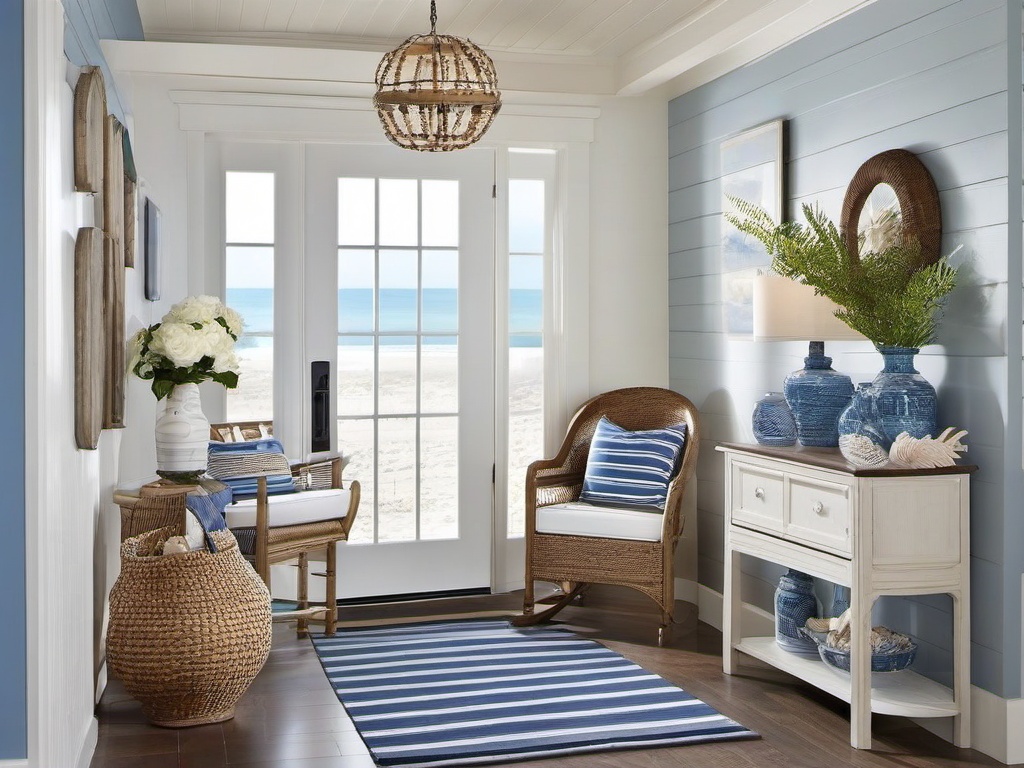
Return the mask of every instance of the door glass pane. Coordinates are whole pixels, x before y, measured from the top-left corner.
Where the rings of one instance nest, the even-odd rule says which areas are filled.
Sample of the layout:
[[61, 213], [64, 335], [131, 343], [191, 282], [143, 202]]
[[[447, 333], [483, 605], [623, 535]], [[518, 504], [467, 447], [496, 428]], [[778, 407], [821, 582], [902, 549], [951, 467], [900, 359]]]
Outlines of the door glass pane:
[[545, 196], [544, 181], [532, 179], [512, 179], [509, 183], [509, 250], [513, 253], [542, 253], [544, 249], [544, 216]]
[[386, 246], [413, 246], [418, 244], [419, 218], [417, 181], [413, 179], [380, 179], [379, 183], [380, 197], [380, 221], [379, 244]]
[[381, 542], [410, 541], [416, 539], [416, 418], [380, 418], [378, 422], [379, 436], [377, 454], [378, 465], [377, 498], [379, 523], [377, 540]]
[[225, 390], [227, 420], [270, 420], [273, 416], [273, 409], [274, 255], [274, 246], [228, 246], [226, 250], [225, 273], [225, 302], [241, 315], [244, 321], [244, 330], [235, 347], [239, 362], [239, 379], [237, 388]]
[[379, 340], [379, 360], [378, 413], [383, 414], [416, 414], [417, 364], [416, 355], [417, 349], [416, 336], [381, 336]]
[[458, 413], [458, 340], [456, 336], [425, 336], [422, 341], [421, 352], [421, 413]]
[[445, 332], [454, 333], [458, 331], [458, 251], [449, 250], [424, 251], [422, 255], [422, 331], [427, 332]]
[[452, 539], [458, 537], [458, 417], [421, 418], [420, 453], [420, 503], [421, 527], [420, 535], [422, 539]]
[[338, 419], [338, 435], [339, 449], [348, 463], [344, 470], [344, 477], [358, 480], [360, 484], [360, 501], [355, 522], [349, 536], [349, 542], [355, 544], [373, 543], [375, 530], [375, 498], [374, 467], [375, 448], [374, 441], [374, 421], [370, 419]]
[[339, 332], [344, 333], [372, 332], [374, 328], [374, 315], [375, 255], [373, 250], [351, 249], [340, 249], [338, 255], [338, 304]]
[[508, 464], [508, 534], [513, 535], [523, 535], [525, 515], [525, 484], [526, 468], [531, 462], [544, 457], [543, 377], [543, 357], [542, 336], [536, 335], [518, 334], [510, 337], [509, 349]]
[[509, 292], [509, 330], [511, 334], [528, 333], [541, 333], [543, 326], [543, 255], [510, 255]]
[[423, 180], [422, 185], [423, 200], [422, 205], [423, 222], [422, 227], [422, 244], [426, 246], [457, 247], [459, 222], [458, 213], [458, 182], [450, 180]]
[[338, 349], [337, 399], [339, 416], [372, 416], [374, 412], [374, 338], [370, 336], [339, 336]]
[[225, 174], [225, 238], [227, 243], [250, 243], [271, 244], [275, 242], [274, 223], [274, 174], [270, 172], [236, 172], [232, 171]]
[[418, 328], [418, 268], [416, 251], [400, 251], [390, 250], [380, 252], [379, 279], [379, 331], [417, 332]]
[[[360, 478], [364, 494], [352, 541], [392, 542], [458, 538], [459, 276], [459, 182], [381, 178], [373, 182], [378, 193], [379, 226], [372, 230], [365, 222], [372, 219], [372, 190], [363, 179], [339, 179], [338, 362], [338, 405], [340, 442], [370, 456], [354, 456], [345, 476]], [[376, 478], [369, 496], [363, 478]], [[422, 185], [424, 220], [418, 218]], [[341, 201], [357, 198], [347, 209]], [[377, 425], [375, 446], [372, 426]]]
[[339, 178], [338, 183], [338, 245], [372, 246], [375, 242], [375, 194], [375, 179], [353, 178]]
[[546, 182], [542, 179], [512, 179], [509, 183], [509, 221], [508, 368], [508, 452], [507, 533], [511, 536], [523, 536], [525, 516], [525, 470], [531, 462], [545, 455], [544, 447], [544, 268], [547, 261], [545, 228]]

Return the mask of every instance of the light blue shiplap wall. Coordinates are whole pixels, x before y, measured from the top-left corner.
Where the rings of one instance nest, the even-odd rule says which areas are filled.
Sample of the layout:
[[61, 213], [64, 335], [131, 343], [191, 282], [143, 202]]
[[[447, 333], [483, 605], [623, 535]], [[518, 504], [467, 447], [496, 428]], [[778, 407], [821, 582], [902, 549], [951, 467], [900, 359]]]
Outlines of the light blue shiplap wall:
[[[780, 389], [785, 374], [801, 367], [807, 344], [754, 342], [724, 335], [719, 295], [720, 145], [721, 139], [774, 118], [786, 118], [789, 128], [787, 217], [798, 217], [801, 203], [817, 203], [837, 220], [846, 186], [861, 163], [880, 151], [901, 146], [917, 153], [935, 178], [942, 202], [945, 251], [962, 246], [955, 261], [963, 265], [961, 281], [950, 300], [937, 343], [918, 355], [918, 368], [939, 390], [941, 424], [969, 428], [970, 459], [981, 467], [972, 479], [973, 683], [1008, 699], [1020, 695], [1021, 604], [1020, 575], [1024, 566], [1024, 478], [1021, 469], [1021, 102], [1020, 0], [903, 0], [876, 3], [759, 61], [671, 101], [669, 111], [670, 187], [670, 310], [672, 387], [690, 396], [701, 407], [709, 436], [698, 468], [699, 580], [715, 590], [722, 590], [723, 508], [723, 462], [712, 444], [725, 440], [751, 441], [750, 408], [763, 391]], [[877, 611], [887, 625], [913, 632], [923, 642], [917, 667], [939, 679], [948, 680], [951, 639], [948, 596], [935, 596], [912, 601], [888, 600]], [[872, 379], [882, 361], [866, 341], [827, 344], [836, 369], [850, 374], [855, 382]], [[778, 570], [748, 562], [747, 599], [769, 607]]]

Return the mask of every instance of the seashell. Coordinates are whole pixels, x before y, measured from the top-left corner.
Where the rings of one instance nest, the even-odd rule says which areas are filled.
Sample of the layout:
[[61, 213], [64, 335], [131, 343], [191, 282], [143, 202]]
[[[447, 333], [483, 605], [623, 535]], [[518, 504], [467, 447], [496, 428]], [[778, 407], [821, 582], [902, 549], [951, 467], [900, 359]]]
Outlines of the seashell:
[[176, 536], [168, 538], [164, 543], [162, 550], [163, 555], [182, 553], [190, 551], [189, 544], [185, 536]]
[[842, 454], [849, 463], [857, 467], [877, 467], [886, 464], [890, 459], [890, 455], [868, 436], [861, 434], [849, 434], [839, 436], [839, 447]]
[[890, 459], [895, 465], [912, 468], [925, 468], [951, 466], [955, 464], [960, 452], [966, 452], [967, 448], [960, 441], [967, 434], [967, 430], [957, 430], [951, 427], [946, 429], [936, 439], [929, 436], [918, 439], [905, 432], [900, 433], [894, 441], [889, 453]]

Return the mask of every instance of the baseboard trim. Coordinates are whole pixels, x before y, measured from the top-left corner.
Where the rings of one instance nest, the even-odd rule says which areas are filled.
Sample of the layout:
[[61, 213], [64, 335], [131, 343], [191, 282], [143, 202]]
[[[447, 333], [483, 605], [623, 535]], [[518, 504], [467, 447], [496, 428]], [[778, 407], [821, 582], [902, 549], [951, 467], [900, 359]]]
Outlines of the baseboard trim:
[[100, 666], [97, 675], [94, 697], [94, 703], [98, 705], [107, 685], [108, 680], [108, 676], [106, 659], [105, 658], [100, 662]]
[[[971, 748], [1003, 763], [1016, 765], [1024, 762], [1024, 699], [1004, 699], [976, 686], [971, 687]], [[915, 719], [915, 722], [923, 728], [945, 740], [952, 742], [952, 722], [950, 718], [936, 719]]]
[[29, 764], [27, 758], [25, 759], [18, 759], [0, 760], [0, 768], [28, 768]]
[[76, 763], [76, 768], [89, 768], [98, 742], [98, 721], [96, 717], [91, 717], [81, 743], [82, 745]]
[[674, 581], [674, 588], [676, 600], [698, 605], [699, 612], [699, 605], [698, 601], [699, 589], [697, 582], [689, 579], [676, 578]]
[[[1024, 763], [1024, 699], [1004, 699], [976, 686], [971, 686], [971, 748], [1006, 764]], [[698, 594], [697, 601], [700, 620], [721, 631], [722, 627], [723, 595], [703, 585], [697, 585]], [[752, 629], [755, 634], [770, 635], [774, 633], [774, 617], [769, 612], [747, 603], [743, 604], [743, 627]], [[915, 718], [914, 722], [943, 739], [952, 743], [952, 718]]]

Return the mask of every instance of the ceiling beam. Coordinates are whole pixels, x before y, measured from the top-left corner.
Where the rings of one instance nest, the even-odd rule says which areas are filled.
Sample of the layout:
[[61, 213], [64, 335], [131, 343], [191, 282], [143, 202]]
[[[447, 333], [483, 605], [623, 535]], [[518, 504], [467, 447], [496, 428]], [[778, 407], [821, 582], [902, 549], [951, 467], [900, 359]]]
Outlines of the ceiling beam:
[[675, 80], [685, 91], [752, 61], [874, 1], [870, 0], [753, 0], [711, 0], [665, 33], [624, 57], [619, 62], [617, 92], [624, 95], [641, 93]]

